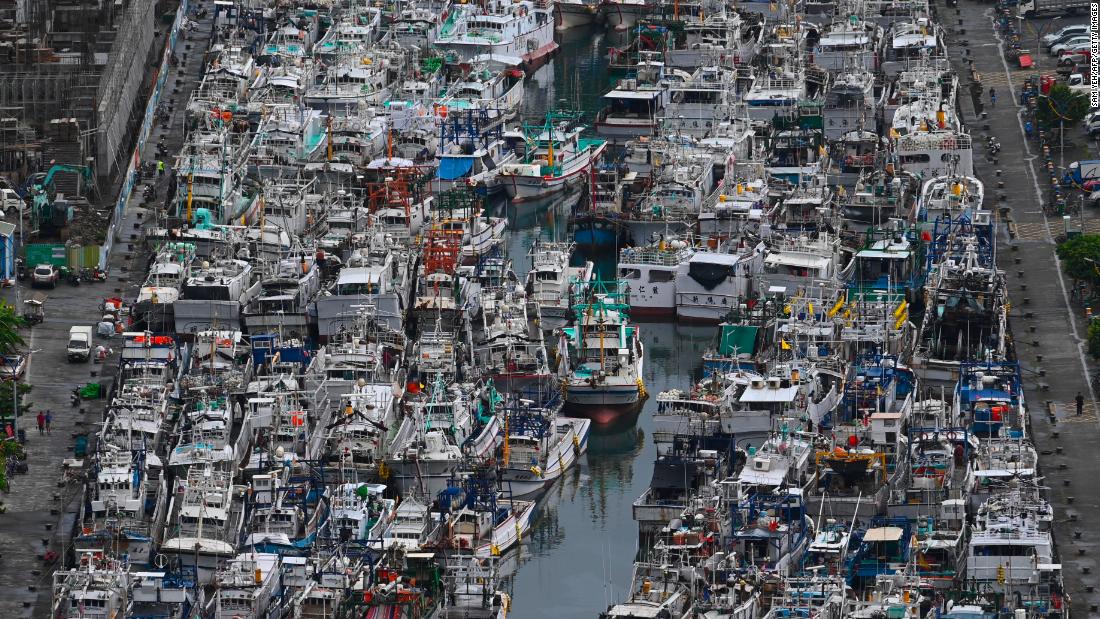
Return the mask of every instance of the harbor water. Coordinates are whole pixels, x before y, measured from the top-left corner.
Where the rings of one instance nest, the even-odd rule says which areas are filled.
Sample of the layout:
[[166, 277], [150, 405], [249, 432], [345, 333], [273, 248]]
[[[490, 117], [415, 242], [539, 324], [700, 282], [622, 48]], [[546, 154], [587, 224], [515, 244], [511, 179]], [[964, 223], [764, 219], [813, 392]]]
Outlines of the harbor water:
[[[716, 342], [717, 327], [641, 322], [641, 336], [645, 349], [645, 384], [650, 395], [635, 425], [604, 432], [593, 430], [586, 457], [544, 496], [531, 536], [518, 551], [505, 558], [502, 573], [512, 573], [513, 616], [522, 619], [594, 616], [625, 596], [631, 583], [632, 559], [638, 551], [638, 528], [632, 517], [632, 503], [649, 487], [656, 450], [652, 441], [650, 420], [656, 405], [654, 394], [673, 388], [688, 389], [700, 377], [702, 353]], [[601, 28], [577, 28], [558, 34], [562, 52], [529, 79], [525, 96], [525, 113], [536, 122], [550, 106], [569, 107], [584, 111], [588, 120], [595, 116], [601, 96], [613, 82], [607, 71], [607, 48], [621, 43], [623, 34]], [[537, 235], [545, 240], [566, 240], [569, 209], [580, 197], [572, 196], [538, 204], [502, 205], [509, 217], [510, 236], [507, 250], [517, 273], [525, 274], [529, 266], [527, 252]], [[614, 278], [615, 258], [610, 254], [586, 255], [578, 253], [577, 259], [593, 261], [602, 278]]]

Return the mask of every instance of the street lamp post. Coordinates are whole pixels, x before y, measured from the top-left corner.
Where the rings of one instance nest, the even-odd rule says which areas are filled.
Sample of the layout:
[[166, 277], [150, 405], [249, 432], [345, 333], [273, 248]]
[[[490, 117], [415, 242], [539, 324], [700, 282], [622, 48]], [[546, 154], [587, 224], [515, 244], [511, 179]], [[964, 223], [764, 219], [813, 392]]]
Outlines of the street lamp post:
[[[1054, 26], [1057, 20], [1061, 19], [1061, 16], [1055, 16], [1040, 27], [1038, 31], [1031, 25], [1031, 22], [1027, 22], [1031, 30], [1035, 33], [1036, 39], [1036, 47], [1035, 52], [1037, 55], [1041, 53], [1042, 49], [1041, 44], [1041, 37], [1045, 34]], [[1018, 16], [1022, 21], [1022, 17]]]

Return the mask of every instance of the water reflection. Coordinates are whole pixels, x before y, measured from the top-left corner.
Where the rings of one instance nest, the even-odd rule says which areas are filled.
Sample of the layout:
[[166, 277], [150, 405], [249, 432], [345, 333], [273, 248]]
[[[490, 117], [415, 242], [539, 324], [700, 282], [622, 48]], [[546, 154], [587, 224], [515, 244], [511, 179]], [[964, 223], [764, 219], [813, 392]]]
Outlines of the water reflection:
[[[701, 354], [716, 342], [716, 328], [642, 322], [641, 336], [646, 352], [644, 375], [649, 396], [634, 426], [592, 432], [586, 457], [543, 496], [530, 536], [519, 549], [503, 559], [502, 573], [511, 574], [507, 587], [513, 595], [512, 618], [592, 618], [623, 596], [628, 588], [638, 540], [637, 528], [632, 516], [632, 503], [650, 483], [655, 450], [650, 438], [656, 393], [673, 388], [689, 389], [701, 371]], [[567, 31], [561, 41], [563, 53], [532, 76], [527, 85], [524, 113], [528, 117], [541, 118], [548, 107], [563, 105], [588, 112], [591, 122], [603, 95], [615, 79], [607, 72], [607, 45], [625, 46], [625, 35], [590, 28]], [[549, 240], [570, 240], [566, 227], [569, 211], [580, 197], [580, 192], [518, 207], [505, 203], [493, 204], [494, 214], [509, 217], [507, 249], [517, 274], [524, 276], [530, 264], [527, 253], [536, 235]], [[615, 257], [610, 251], [588, 256], [577, 256], [575, 260], [592, 259], [603, 278], [615, 276]]]

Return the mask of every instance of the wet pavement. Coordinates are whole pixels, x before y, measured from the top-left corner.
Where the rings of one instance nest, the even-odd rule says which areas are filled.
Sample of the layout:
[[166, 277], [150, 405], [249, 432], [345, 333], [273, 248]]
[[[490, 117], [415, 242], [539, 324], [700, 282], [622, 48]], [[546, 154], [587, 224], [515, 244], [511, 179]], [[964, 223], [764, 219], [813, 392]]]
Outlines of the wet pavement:
[[[1097, 582], [1097, 555], [1100, 551], [1100, 489], [1093, 472], [1100, 466], [1096, 446], [1100, 436], [1097, 401], [1087, 376], [1092, 374], [1091, 361], [1086, 358], [1084, 310], [1070, 299], [1071, 283], [1062, 275], [1055, 253], [1055, 239], [1066, 227], [1061, 217], [1045, 217], [1041, 205], [1042, 194], [1036, 175], [1039, 166], [1037, 142], [1025, 140], [1023, 122], [1014, 103], [1027, 76], [1053, 72], [1054, 60], [1043, 50], [1035, 49], [1035, 35], [1071, 23], [1083, 23], [1087, 16], [1057, 20], [1056, 25], [1046, 25], [1049, 20], [1023, 21], [1026, 44], [1040, 64], [1039, 70], [1022, 71], [1002, 54], [993, 28], [991, 4], [962, 0], [957, 8], [935, 2], [940, 22], [948, 31], [950, 54], [959, 76], [963, 116], [975, 139], [975, 168], [985, 185], [987, 203], [1003, 208], [998, 263], [1007, 272], [1011, 301], [1010, 326], [1024, 374], [1034, 439], [1041, 453], [1040, 468], [1056, 511], [1055, 537], [1074, 616], [1095, 616], [1100, 594], [1090, 591]], [[973, 80], [967, 60], [971, 57], [985, 93], [993, 86], [999, 95], [997, 108], [987, 108], [988, 119], [983, 122], [968, 91]], [[1078, 128], [1067, 129], [1066, 163], [1096, 152]], [[1070, 225], [1082, 225], [1091, 232], [1100, 232], [1100, 220], [1093, 211], [1074, 216]], [[998, 161], [987, 159], [986, 135], [995, 135], [1003, 147]], [[1074, 399], [1079, 391], [1086, 397], [1085, 414], [1076, 416]]]

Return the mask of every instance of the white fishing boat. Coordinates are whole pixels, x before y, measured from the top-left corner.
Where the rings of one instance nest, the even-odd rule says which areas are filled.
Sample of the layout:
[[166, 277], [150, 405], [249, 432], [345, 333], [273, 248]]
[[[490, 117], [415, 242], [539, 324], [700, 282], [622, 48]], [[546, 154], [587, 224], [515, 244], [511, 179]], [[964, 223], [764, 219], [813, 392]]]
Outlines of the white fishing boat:
[[380, 484], [362, 484], [348, 483], [337, 486], [334, 490], [330, 501], [331, 523], [342, 539], [365, 541], [373, 546], [381, 549], [384, 545], [384, 540], [394, 520], [396, 500], [381, 497], [386, 487]]
[[391, 525], [383, 534], [383, 549], [401, 548], [408, 552], [414, 552], [418, 550], [428, 542], [432, 531], [433, 522], [429, 507], [417, 499], [415, 495], [409, 495], [396, 507]]
[[468, 61], [479, 55], [516, 58], [518, 63], [529, 69], [539, 66], [547, 60], [558, 48], [554, 38], [555, 19], [551, 5], [547, 0], [508, 2], [493, 0], [480, 6], [455, 4], [445, 14], [434, 44], [439, 49], [456, 53], [461, 60]]
[[582, 137], [584, 127], [573, 124], [574, 115], [548, 113], [544, 125], [524, 126], [523, 155], [518, 162], [504, 164], [498, 168], [499, 180], [510, 199], [515, 202], [541, 199], [586, 183], [593, 166], [598, 162], [606, 149], [606, 140]]
[[636, 410], [645, 397], [643, 374], [643, 347], [636, 327], [631, 325], [626, 315], [628, 309], [620, 295], [611, 296], [597, 291], [589, 303], [583, 305], [578, 314], [576, 326], [561, 329], [561, 341], [557, 350], [562, 351], [559, 372], [564, 383], [566, 405], [571, 408], [601, 424], [606, 424], [618, 418], [623, 411], [604, 410], [599, 407], [623, 407]]
[[547, 329], [553, 326], [562, 327], [568, 322], [572, 315], [571, 299], [576, 295], [583, 295], [593, 277], [594, 265], [590, 260], [579, 266], [569, 266], [574, 247], [573, 243], [555, 243], [538, 240], [533, 244], [529, 254], [531, 261], [531, 267], [527, 276], [526, 286], [528, 297], [538, 305], [540, 315]]
[[668, 101], [668, 89], [661, 83], [664, 78], [664, 63], [657, 52], [643, 52], [635, 68], [634, 77], [619, 80], [613, 88], [603, 95], [604, 105], [598, 114], [595, 124], [596, 134], [611, 142], [619, 145], [636, 138], [656, 136]]
[[555, 407], [541, 407], [528, 400], [519, 399], [505, 404], [499, 413], [505, 416], [501, 482], [514, 497], [524, 497], [532, 495], [545, 489], [574, 465], [587, 448], [591, 421], [583, 418], [571, 418], [559, 416]]
[[696, 251], [689, 242], [678, 238], [663, 239], [643, 247], [624, 248], [620, 250], [618, 264], [618, 277], [628, 285], [631, 314], [640, 318], [673, 318], [676, 314], [676, 286], [682, 264], [686, 263]]
[[176, 557], [181, 565], [195, 568], [199, 584], [213, 583], [218, 567], [224, 561], [234, 558], [243, 518], [243, 506], [237, 501], [230, 474], [209, 465], [190, 467], [185, 479], [178, 480], [169, 515], [169, 526], [159, 552]]
[[233, 557], [216, 575], [217, 587], [212, 599], [215, 619], [256, 618], [263, 617], [271, 609], [276, 593], [280, 588], [282, 569], [280, 556], [276, 554], [250, 552]]

